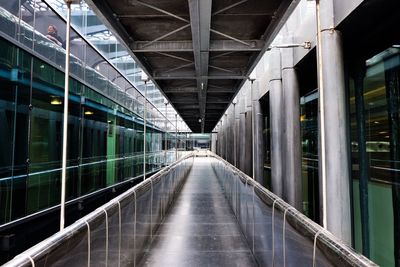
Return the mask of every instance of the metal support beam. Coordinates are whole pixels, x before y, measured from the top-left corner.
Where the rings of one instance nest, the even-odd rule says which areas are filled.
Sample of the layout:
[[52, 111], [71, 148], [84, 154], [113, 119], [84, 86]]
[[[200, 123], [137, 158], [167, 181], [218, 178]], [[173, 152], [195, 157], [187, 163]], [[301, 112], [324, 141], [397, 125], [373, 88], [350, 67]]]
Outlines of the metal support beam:
[[341, 35], [336, 29], [332, 28], [334, 24], [334, 7], [333, 0], [317, 0], [316, 7], [317, 21], [318, 83], [320, 96], [319, 100], [320, 116], [320, 153], [321, 157], [320, 161], [320, 177], [322, 184], [321, 196], [323, 207], [323, 226], [344, 242], [351, 245], [351, 232], [350, 189], [349, 185], [350, 177], [350, 170], [349, 139], [347, 135], [349, 124], [347, 121], [345, 87], [343, 56], [342, 50]]
[[167, 141], [168, 133], [168, 127], [167, 112], [167, 108], [168, 102], [166, 101], [164, 102], [165, 108], [165, 122], [164, 145], [165, 150], [164, 151], [164, 165], [167, 165], [167, 157], [168, 145]]
[[177, 153], [178, 147], [178, 141], [177, 128], [178, 130], [177, 123], [177, 114], [175, 114], [175, 161], [179, 160], [178, 159], [178, 151]]
[[261, 184], [263, 184], [263, 164], [264, 158], [263, 153], [264, 155], [263, 135], [262, 130], [263, 132], [263, 116], [262, 112], [261, 105], [258, 99], [259, 95], [259, 82], [253, 82], [252, 89], [252, 110], [253, 132], [253, 137], [254, 150], [253, 154], [254, 174], [254, 179]]
[[246, 90], [244, 90], [245, 104], [245, 129], [244, 133], [245, 145], [244, 150], [245, 158], [244, 169], [243, 171], [248, 175], [252, 177], [253, 175], [253, 137], [252, 116], [253, 118], [252, 109], [252, 102], [251, 87], [251, 83], [246, 86]]
[[210, 40], [211, 11], [212, 0], [189, 0], [189, 9], [190, 13], [193, 47], [193, 52], [194, 56], [196, 73], [198, 92], [199, 108], [200, 118], [202, 119], [201, 124], [201, 132], [204, 133], [206, 103], [208, 79], [203, 77], [208, 75], [209, 54]]
[[208, 80], [206, 79], [213, 80], [211, 79], [220, 80], [244, 80], [248, 78], [247, 76], [237, 75], [228, 75], [208, 76], [197, 77], [193, 76], [178, 76], [167, 75], [163, 76], [154, 76], [153, 79], [158, 80]]
[[182, 21], [185, 22], [189, 23], [190, 22], [186, 19], [182, 17], [167, 11], [163, 9], [157, 7], [153, 5], [136, 0], [130, 0], [129, 2], [132, 4], [138, 4], [152, 9], [164, 14]]
[[282, 197], [283, 195], [283, 166], [282, 168], [283, 160], [282, 154], [283, 148], [282, 138], [283, 132], [282, 104], [283, 102], [281, 72], [281, 58], [279, 50], [272, 50], [270, 55], [271, 71], [271, 80], [269, 81], [270, 101], [271, 133], [271, 180], [272, 190], [277, 196]]
[[144, 81], [145, 85], [144, 104], [144, 110], [143, 119], [144, 123], [143, 125], [144, 129], [143, 134], [144, 132], [143, 141], [143, 180], [147, 179], [146, 178], [146, 142], [147, 120], [147, 81], [148, 80]]
[[155, 39], [144, 44], [143, 47], [144, 48], [151, 45], [152, 44], [161, 40], [167, 38], [167, 37], [172, 35], [189, 27], [190, 25], [191, 24], [187, 24], [183, 26], [178, 28], [163, 35]]
[[239, 39], [229, 35], [213, 29], [210, 29], [210, 31], [214, 33], [224, 37], [232, 40], [238, 43], [246, 45], [251, 47], [251, 43], [249, 43], [245, 41]]
[[236, 107], [237, 101], [235, 98], [232, 102], [233, 108], [233, 144], [234, 148], [233, 149], [233, 163], [231, 163], [235, 166], [237, 166], [237, 142], [236, 138], [237, 134], [236, 133], [237, 129], [236, 124]]
[[283, 100], [282, 110], [285, 133], [283, 137], [284, 150], [283, 157], [285, 163], [284, 176], [284, 188], [283, 193], [289, 204], [290, 204], [298, 210], [302, 210], [302, 195], [301, 150], [300, 121], [300, 107], [299, 86], [296, 73], [293, 67], [293, 49], [281, 49], [282, 62], [282, 84]]
[[249, 0], [242, 0], [240, 1], [239, 1], [223, 8], [213, 13], [212, 16], [214, 16], [230, 9], [248, 1]]
[[[157, 41], [150, 44], [149, 41], [137, 41], [131, 44], [131, 48], [133, 52], [138, 53], [168, 52], [193, 52], [193, 45], [192, 41], [188, 40], [187, 41]], [[261, 40], [241, 40], [241, 42], [234, 40], [213, 40], [210, 42], [209, 51], [212, 52], [244, 52], [261, 51], [265, 45], [265, 41]]]

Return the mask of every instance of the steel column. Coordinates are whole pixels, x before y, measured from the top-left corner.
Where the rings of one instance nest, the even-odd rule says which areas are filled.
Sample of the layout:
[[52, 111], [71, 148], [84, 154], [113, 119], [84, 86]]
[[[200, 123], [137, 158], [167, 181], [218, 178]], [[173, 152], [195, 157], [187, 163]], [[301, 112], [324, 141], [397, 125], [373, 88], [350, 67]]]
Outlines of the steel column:
[[167, 127], [168, 129], [167, 125], [168, 121], [167, 116], [167, 107], [168, 103], [165, 103], [165, 133], [164, 142], [165, 146], [164, 157], [164, 164], [167, 165], [167, 150], [168, 152], [167, 144], [167, 140], [168, 132]]
[[262, 134], [263, 128], [263, 116], [260, 102], [258, 101], [259, 95], [259, 82], [254, 82], [253, 87], [253, 110], [252, 112], [253, 116], [254, 130], [253, 134], [254, 150], [253, 157], [254, 171], [254, 179], [263, 185], [263, 173], [264, 147], [263, 132]]
[[233, 165], [236, 166], [237, 166], [237, 148], [236, 131], [236, 99], [234, 99], [232, 103], [233, 107], [233, 147], [234, 145], [233, 152]]
[[244, 165], [245, 169], [243, 170], [247, 175], [252, 176], [253, 149], [252, 144], [253, 144], [252, 139], [253, 139], [252, 132], [252, 103], [251, 88], [251, 84], [248, 84], [246, 90], [244, 90], [245, 94], [246, 104], [245, 111], [246, 109], [245, 116], [245, 130], [244, 134], [245, 144], [244, 156], [245, 161]]
[[283, 148], [282, 140], [283, 130], [283, 116], [282, 107], [283, 101], [281, 73], [281, 60], [280, 51], [276, 49], [272, 49], [270, 54], [271, 74], [271, 80], [269, 81], [270, 101], [271, 135], [271, 184], [272, 190], [277, 196], [282, 197], [283, 191], [283, 166], [282, 168], [283, 160], [282, 154]]
[[179, 160], [178, 159], [177, 151], [178, 147], [178, 141], [177, 128], [178, 130], [177, 125], [177, 114], [175, 114], [175, 161]]
[[293, 67], [293, 49], [282, 49], [282, 82], [283, 104], [282, 108], [284, 119], [283, 121], [284, 125], [285, 133], [283, 136], [284, 152], [283, 157], [285, 164], [284, 179], [284, 193], [286, 201], [298, 210], [302, 210], [302, 195], [301, 150], [300, 121], [300, 107], [299, 86], [295, 69]]
[[147, 114], [147, 81], [144, 81], [145, 85], [144, 104], [144, 113], [143, 117], [144, 123], [144, 129], [143, 134], [144, 132], [143, 141], [143, 178], [145, 181], [146, 177], [146, 142], [147, 120], [146, 118]]
[[350, 170], [349, 139], [347, 135], [349, 124], [347, 120], [346, 107], [344, 70], [341, 39], [341, 34], [336, 29], [332, 28], [334, 24], [334, 15], [333, 0], [317, 0], [317, 19], [318, 83], [320, 96], [319, 100], [320, 140], [320, 178], [322, 186], [321, 195], [322, 202], [323, 226], [345, 242], [351, 245], [351, 223], [350, 200], [350, 190], [349, 186], [350, 176]]
[[239, 169], [243, 171], [245, 170], [245, 149], [246, 145], [245, 134], [245, 119], [246, 115], [245, 110], [245, 96], [243, 96], [243, 92], [240, 92], [241, 96], [239, 103], [239, 133], [238, 137], [239, 143]]

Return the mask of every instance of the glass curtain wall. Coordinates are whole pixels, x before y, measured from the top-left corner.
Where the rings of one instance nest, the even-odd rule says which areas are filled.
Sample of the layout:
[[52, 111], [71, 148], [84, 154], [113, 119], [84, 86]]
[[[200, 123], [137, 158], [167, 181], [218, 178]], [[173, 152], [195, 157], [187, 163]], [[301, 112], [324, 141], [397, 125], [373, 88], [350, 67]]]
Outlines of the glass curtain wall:
[[271, 189], [271, 142], [270, 119], [270, 112], [269, 95], [269, 91], [265, 96], [260, 99], [263, 115], [263, 137], [264, 151], [263, 174], [263, 184], [266, 188]]
[[319, 188], [318, 183], [319, 176], [318, 163], [319, 159], [318, 158], [318, 90], [313, 90], [300, 98], [300, 119], [301, 131], [302, 153], [302, 181], [303, 203], [303, 213], [316, 222], [319, 222]]
[[[394, 266], [395, 249], [399, 250], [400, 244], [400, 151], [399, 141], [400, 77], [400, 46], [393, 46], [364, 62], [355, 72], [362, 79], [351, 79], [350, 84], [350, 99], [352, 155], [353, 201], [354, 231], [355, 249], [362, 251], [363, 239], [369, 238], [369, 246], [370, 258], [382, 266]], [[370, 225], [367, 231], [368, 237], [362, 234], [362, 225]], [[357, 131], [357, 127], [362, 127], [363, 123], [365, 128], [364, 134]], [[367, 197], [366, 205], [362, 209], [362, 200]], [[357, 101], [362, 108], [357, 112], [356, 105]], [[366, 179], [365, 185], [361, 184], [361, 179]], [[362, 141], [365, 145], [364, 149], [359, 145]], [[363, 169], [366, 177], [360, 177]], [[356, 90], [360, 90], [361, 96], [356, 94]], [[362, 212], [367, 213], [366, 217], [362, 216]], [[365, 156], [366, 162], [360, 159]]]
[[[60, 196], [62, 126], [64, 79], [63, 66], [65, 58], [64, 41], [65, 23], [41, 1], [1, 1], [0, 2], [0, 141], [0, 225], [59, 204]], [[71, 200], [143, 174], [143, 121], [140, 117], [143, 113], [143, 106], [137, 99], [127, 95], [122, 88], [132, 88], [127, 81], [119, 78], [119, 73], [107, 65], [103, 58], [74, 31], [72, 37], [71, 76], [68, 127], [67, 200]], [[160, 168], [164, 159], [161, 144], [162, 131], [155, 123], [160, 116], [150, 110], [147, 131], [147, 171], [151, 172]], [[101, 62], [100, 66], [95, 62]]]

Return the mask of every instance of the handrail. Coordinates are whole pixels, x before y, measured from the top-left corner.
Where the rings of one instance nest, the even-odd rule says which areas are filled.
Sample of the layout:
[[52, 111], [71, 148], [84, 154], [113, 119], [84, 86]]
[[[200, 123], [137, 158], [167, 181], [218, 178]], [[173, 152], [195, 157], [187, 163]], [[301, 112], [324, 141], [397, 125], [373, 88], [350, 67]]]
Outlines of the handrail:
[[[165, 167], [152, 176], [108, 202], [64, 229], [15, 257], [3, 266], [33, 266], [49, 265], [57, 263], [63, 265], [80, 266], [90, 264], [94, 266], [98, 263], [106, 261], [109, 266], [122, 266], [130, 264], [136, 265], [144, 252], [145, 245], [150, 242], [154, 232], [165, 216], [164, 211], [173, 203], [175, 192], [179, 190], [192, 164], [195, 153], [190, 153], [170, 165]], [[134, 236], [130, 236], [130, 230], [122, 237], [122, 228], [128, 228], [134, 225]], [[102, 257], [98, 247], [103, 247], [103, 256], [107, 254], [107, 259]], [[131, 244], [126, 247], [125, 242]]]
[[[144, 253], [145, 246], [153, 239], [153, 234], [165, 216], [165, 212], [172, 203], [189, 170], [195, 156], [204, 156], [199, 153], [191, 153], [157, 173], [61, 231], [19, 255], [4, 266], [38, 266], [54, 264], [76, 266], [105, 264], [111, 266], [137, 265]], [[290, 265], [305, 266], [358, 266], [373, 267], [377, 265], [342, 242], [326, 230], [305, 216], [254, 180], [226, 161], [213, 153], [208, 152], [205, 156], [213, 158], [212, 164], [238, 222], [256, 260], [260, 265], [285, 266], [291, 261]]]
[[[285, 258], [285, 228], [288, 222], [295, 231], [308, 239], [312, 243], [313, 249], [313, 266], [315, 266], [316, 260], [316, 251], [318, 247], [329, 262], [335, 266], [339, 265], [348, 266], [367, 266], [369, 267], [378, 266], [367, 258], [357, 252], [352, 248], [344, 243], [327, 230], [323, 228], [267, 189], [261, 185], [256, 181], [228, 162], [214, 153], [208, 152], [209, 156], [215, 158], [223, 164], [223, 169], [225, 172], [225, 179], [227, 175], [237, 176], [245, 186], [250, 186], [253, 199], [253, 229], [255, 224], [254, 205], [254, 197], [258, 197], [260, 201], [272, 210], [272, 226], [275, 230], [274, 219], [277, 211], [283, 213], [283, 227], [282, 240], [283, 244], [282, 251]], [[254, 236], [246, 236], [246, 229], [242, 229], [249, 243], [250, 247], [253, 247], [253, 253], [257, 259], [257, 254], [254, 250]], [[237, 215], [235, 207], [235, 203], [231, 203], [233, 212]], [[272, 235], [272, 243], [274, 243], [274, 235], [277, 235], [273, 230]], [[240, 198], [240, 196], [232, 195], [227, 198]], [[225, 181], [225, 187], [231, 186]], [[286, 265], [286, 260], [284, 257], [283, 264]], [[275, 258], [275, 251], [271, 257]], [[238, 194], [238, 190], [236, 190], [235, 194]], [[230, 182], [235, 184], [235, 181]], [[274, 244], [272, 250], [274, 251]]]

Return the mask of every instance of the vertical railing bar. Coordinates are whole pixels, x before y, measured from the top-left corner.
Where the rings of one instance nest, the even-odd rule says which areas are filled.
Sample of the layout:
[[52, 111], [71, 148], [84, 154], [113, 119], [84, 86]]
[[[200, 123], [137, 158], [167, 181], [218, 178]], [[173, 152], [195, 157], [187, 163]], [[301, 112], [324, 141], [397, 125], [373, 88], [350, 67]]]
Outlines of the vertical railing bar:
[[136, 191], [133, 191], [134, 197], [134, 242], [133, 240], [134, 246], [134, 266], [136, 266], [136, 220], [137, 208], [137, 204]]
[[253, 252], [255, 255], [255, 186], [253, 183], [253, 208], [252, 206], [253, 212], [253, 224], [252, 233], [253, 237], [252, 240]]
[[313, 267], [316, 267], [316, 249], [317, 239], [320, 233], [322, 233], [322, 231], [318, 231], [315, 235], [314, 239], [313, 250]]
[[85, 222], [87, 226], [88, 232], [88, 241], [87, 239], [88, 245], [88, 267], [90, 267], [91, 263], [90, 264], [91, 251], [91, 247], [90, 242], [91, 244], [90, 230], [90, 226], [88, 222], [86, 220]]
[[120, 267], [121, 261], [121, 249], [122, 233], [122, 222], [121, 209], [121, 205], [119, 200], [117, 201], [118, 205], [119, 219], [119, 231], [118, 248], [118, 267]]
[[284, 212], [283, 229], [283, 235], [282, 233], [283, 239], [282, 241], [283, 245], [283, 259], [284, 263], [283, 266], [286, 267], [286, 245], [285, 238], [286, 222], [286, 217], [287, 211], [293, 208], [294, 207], [290, 207], [286, 208]]
[[150, 236], [152, 241], [153, 231], [153, 221], [152, 219], [153, 215], [152, 217], [153, 207], [153, 180], [154, 179], [150, 178], [151, 186], [151, 193], [150, 210]]
[[105, 208], [103, 208], [103, 210], [105, 214], [106, 234], [106, 256], [105, 258], [106, 266], [108, 266], [108, 255], [109, 243], [108, 245], [109, 241], [109, 237], [108, 220], [108, 214]]
[[275, 245], [274, 222], [275, 205], [278, 200], [279, 199], [275, 199], [273, 202], [272, 209], [272, 266], [274, 267], [275, 265]]
[[31, 262], [31, 266], [34, 267], [35, 267], [35, 263], [33, 259], [30, 255], [26, 255], [26, 256], [29, 260]]

